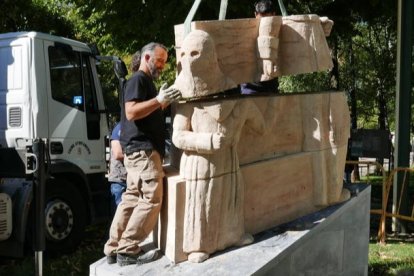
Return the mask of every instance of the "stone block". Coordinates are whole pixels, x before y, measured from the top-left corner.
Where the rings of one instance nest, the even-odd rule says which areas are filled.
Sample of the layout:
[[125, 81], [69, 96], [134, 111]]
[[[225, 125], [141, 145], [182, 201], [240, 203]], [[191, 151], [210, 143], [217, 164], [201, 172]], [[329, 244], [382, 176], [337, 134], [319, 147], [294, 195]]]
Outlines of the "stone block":
[[254, 234], [266, 230], [293, 219], [317, 210], [313, 203], [314, 185], [312, 175], [312, 157], [310, 153], [301, 153], [242, 166], [241, 169], [245, 184], [245, 224], [246, 232]]
[[187, 260], [187, 255], [182, 251], [183, 235], [184, 209], [185, 199], [185, 181], [180, 176], [177, 171], [171, 171], [167, 176], [167, 180], [164, 186], [163, 204], [160, 215], [159, 231], [158, 233], [159, 247], [170, 260], [176, 263]]

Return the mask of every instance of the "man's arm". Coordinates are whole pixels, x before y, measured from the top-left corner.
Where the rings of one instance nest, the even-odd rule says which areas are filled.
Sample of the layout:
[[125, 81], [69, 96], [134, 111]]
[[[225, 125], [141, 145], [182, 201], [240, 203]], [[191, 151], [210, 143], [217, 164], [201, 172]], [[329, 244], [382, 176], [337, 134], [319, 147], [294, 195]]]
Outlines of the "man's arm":
[[163, 105], [155, 98], [149, 100], [141, 102], [135, 101], [129, 101], [125, 103], [125, 112], [127, 120], [131, 121], [132, 120], [136, 120], [141, 119], [147, 116], [153, 112], [160, 107], [165, 108], [168, 104]]
[[111, 140], [111, 153], [114, 159], [121, 161], [123, 160], [124, 156], [122, 150], [121, 144], [120, 144], [119, 140]]
[[155, 98], [145, 101], [141, 102], [137, 101], [129, 101], [125, 103], [125, 112], [127, 120], [131, 121], [132, 120], [137, 120], [143, 118], [147, 116], [160, 107], [163, 109], [167, 107], [171, 103], [177, 100], [181, 97], [181, 92], [173, 86], [167, 87], [166, 83], [162, 85], [162, 86], [158, 94]]

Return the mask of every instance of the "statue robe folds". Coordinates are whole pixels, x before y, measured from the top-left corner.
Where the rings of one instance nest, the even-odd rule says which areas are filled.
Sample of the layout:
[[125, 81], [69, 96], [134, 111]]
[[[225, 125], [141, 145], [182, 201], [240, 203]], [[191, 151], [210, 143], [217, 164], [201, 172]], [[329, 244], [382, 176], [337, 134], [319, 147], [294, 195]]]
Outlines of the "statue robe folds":
[[[237, 145], [244, 124], [259, 133], [263, 133], [265, 129], [264, 119], [256, 105], [250, 101], [226, 101], [222, 102], [189, 103], [178, 106], [174, 122], [173, 142], [179, 148], [183, 150], [180, 167], [180, 175], [186, 180], [186, 196], [184, 224], [184, 236], [183, 248], [185, 253], [204, 252], [209, 254], [236, 244], [244, 237], [244, 189], [243, 180], [240, 173], [239, 162], [237, 154]], [[221, 137], [218, 147], [215, 139]]]

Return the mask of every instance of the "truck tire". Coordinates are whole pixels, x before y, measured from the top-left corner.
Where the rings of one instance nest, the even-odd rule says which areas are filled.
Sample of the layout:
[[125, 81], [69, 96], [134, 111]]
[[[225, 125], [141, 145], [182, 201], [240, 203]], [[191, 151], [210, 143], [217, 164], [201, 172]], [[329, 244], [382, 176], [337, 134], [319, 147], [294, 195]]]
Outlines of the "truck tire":
[[77, 188], [66, 180], [58, 179], [53, 179], [48, 181], [46, 188], [45, 217], [46, 247], [46, 252], [52, 255], [72, 252], [77, 248], [83, 237], [87, 221], [87, 214], [88, 214], [85, 202], [81, 194]]

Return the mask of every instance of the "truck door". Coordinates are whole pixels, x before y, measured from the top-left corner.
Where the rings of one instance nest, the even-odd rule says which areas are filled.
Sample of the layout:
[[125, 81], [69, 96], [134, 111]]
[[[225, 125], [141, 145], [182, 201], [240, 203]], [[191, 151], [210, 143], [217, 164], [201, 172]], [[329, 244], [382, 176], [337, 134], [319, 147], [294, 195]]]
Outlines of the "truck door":
[[90, 54], [83, 49], [79, 49], [65, 44], [49, 42], [45, 42], [44, 49], [49, 69], [46, 73], [48, 78], [48, 98], [50, 150], [52, 159], [62, 159], [70, 162], [80, 167], [84, 173], [96, 173], [104, 171], [106, 167], [105, 162], [104, 139], [101, 127], [101, 115], [99, 112], [95, 83], [90, 62]]

